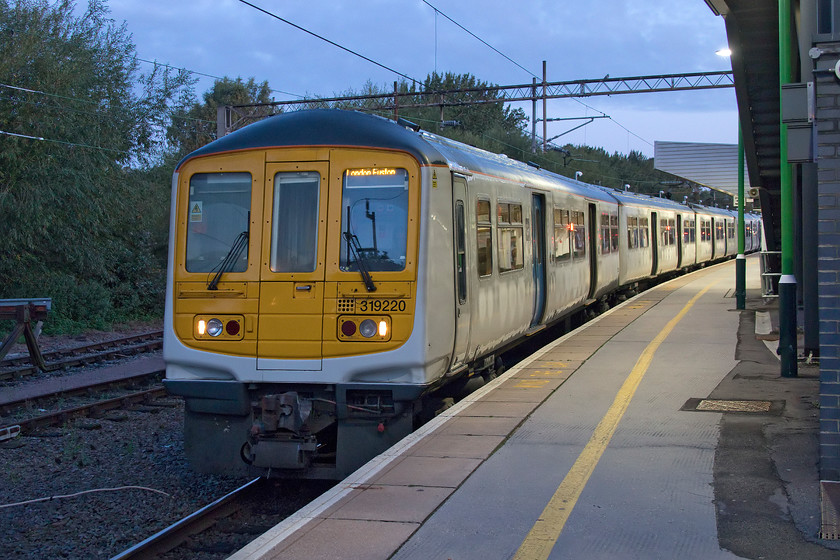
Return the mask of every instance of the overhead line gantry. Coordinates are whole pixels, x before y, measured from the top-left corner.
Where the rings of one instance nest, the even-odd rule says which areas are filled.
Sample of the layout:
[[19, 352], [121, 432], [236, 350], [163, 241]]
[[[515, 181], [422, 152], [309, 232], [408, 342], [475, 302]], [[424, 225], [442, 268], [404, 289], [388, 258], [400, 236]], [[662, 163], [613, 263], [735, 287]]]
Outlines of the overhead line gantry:
[[566, 98], [574, 98], [657, 92], [731, 88], [735, 85], [732, 71], [690, 73], [592, 79], [552, 82], [543, 81], [526, 84], [437, 91], [399, 91], [399, 84], [394, 81], [394, 91], [388, 93], [351, 96], [321, 97], [265, 103], [219, 107], [217, 117], [217, 134], [221, 136], [239, 128], [250, 121], [261, 119], [276, 113], [324, 107], [349, 108], [368, 111], [393, 112], [396, 117], [399, 110], [405, 108], [450, 107], [491, 103], [507, 103]]

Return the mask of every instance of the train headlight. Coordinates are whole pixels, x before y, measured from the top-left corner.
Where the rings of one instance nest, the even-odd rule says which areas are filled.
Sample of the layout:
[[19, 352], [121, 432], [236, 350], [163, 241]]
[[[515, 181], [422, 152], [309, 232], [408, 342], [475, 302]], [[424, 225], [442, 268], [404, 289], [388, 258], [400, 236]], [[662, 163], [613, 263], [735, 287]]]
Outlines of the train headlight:
[[359, 328], [359, 332], [362, 336], [366, 338], [370, 338], [377, 334], [377, 326], [376, 322], [370, 319], [366, 319], [361, 322]]
[[207, 323], [207, 333], [211, 336], [215, 337], [219, 336], [222, 332], [224, 326], [221, 320], [215, 318], [211, 318]]
[[353, 341], [366, 343], [385, 342], [391, 340], [392, 332], [392, 322], [390, 316], [363, 316], [356, 315], [352, 316], [339, 316], [337, 319], [337, 336], [339, 340], [349, 342]]
[[244, 315], [233, 315], [217, 314], [211, 315], [206, 314], [193, 316], [193, 333], [194, 337], [200, 340], [223, 340], [228, 341], [243, 340], [245, 337], [246, 324]]

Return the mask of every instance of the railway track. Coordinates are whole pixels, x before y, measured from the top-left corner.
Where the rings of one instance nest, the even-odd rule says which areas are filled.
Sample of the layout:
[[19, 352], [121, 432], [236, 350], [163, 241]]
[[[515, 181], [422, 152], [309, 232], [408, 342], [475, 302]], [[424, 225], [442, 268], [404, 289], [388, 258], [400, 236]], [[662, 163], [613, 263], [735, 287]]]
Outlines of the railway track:
[[[44, 359], [47, 363], [47, 372], [65, 368], [87, 365], [156, 350], [162, 348], [162, 331], [153, 331], [147, 333], [55, 351], [43, 353]], [[38, 373], [41, 369], [32, 364], [28, 355], [24, 355], [5, 359], [0, 362], [0, 381], [5, 381], [19, 379]]]
[[[9, 389], [0, 401], [0, 440], [4, 434], [27, 433], [37, 428], [61, 424], [72, 418], [100, 416], [111, 410], [142, 404], [154, 406], [154, 400], [167, 395], [160, 381], [165, 372], [159, 359], [150, 358], [102, 370], [58, 378], [42, 380], [34, 384]], [[122, 393], [113, 397], [114, 392]]]
[[111, 560], [147, 559], [167, 552], [181, 545], [193, 536], [213, 526], [219, 520], [228, 516], [244, 507], [247, 501], [263, 492], [268, 482], [262, 478], [258, 478], [251, 481], [146, 539], [127, 550], [115, 556]]
[[182, 560], [232, 554], [331, 488], [335, 482], [310, 480], [284, 481], [273, 479], [257, 478], [146, 539], [112, 558], [112, 560], [148, 559], [163, 555], [169, 560]]

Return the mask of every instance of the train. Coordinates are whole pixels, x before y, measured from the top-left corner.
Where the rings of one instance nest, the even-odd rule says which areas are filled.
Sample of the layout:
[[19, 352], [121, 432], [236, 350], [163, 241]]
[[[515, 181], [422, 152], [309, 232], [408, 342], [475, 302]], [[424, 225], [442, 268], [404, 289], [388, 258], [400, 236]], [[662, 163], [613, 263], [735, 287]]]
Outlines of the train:
[[[191, 468], [204, 473], [340, 480], [411, 432], [420, 419], [432, 416], [449, 397], [500, 372], [502, 353], [548, 328], [598, 313], [646, 284], [737, 254], [737, 213], [591, 185], [425, 131], [410, 123], [353, 111], [318, 109], [275, 115], [215, 140], [180, 160], [173, 174], [164, 335], [165, 387], [184, 399], [184, 449]], [[761, 240], [760, 215], [745, 216], [746, 251], [758, 250]]]

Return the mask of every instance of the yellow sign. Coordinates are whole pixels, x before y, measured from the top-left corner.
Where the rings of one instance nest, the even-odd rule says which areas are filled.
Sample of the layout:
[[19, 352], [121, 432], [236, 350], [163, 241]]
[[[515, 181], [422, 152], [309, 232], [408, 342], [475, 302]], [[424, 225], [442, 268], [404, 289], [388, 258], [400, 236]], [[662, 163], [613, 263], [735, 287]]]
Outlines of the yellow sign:
[[191, 204], [190, 211], [190, 219], [189, 217], [190, 222], [202, 222], [202, 201], [196, 201]]
[[435, 188], [437, 188], [437, 178], [436, 171], [433, 171], [432, 183], [432, 187]]

